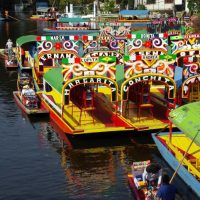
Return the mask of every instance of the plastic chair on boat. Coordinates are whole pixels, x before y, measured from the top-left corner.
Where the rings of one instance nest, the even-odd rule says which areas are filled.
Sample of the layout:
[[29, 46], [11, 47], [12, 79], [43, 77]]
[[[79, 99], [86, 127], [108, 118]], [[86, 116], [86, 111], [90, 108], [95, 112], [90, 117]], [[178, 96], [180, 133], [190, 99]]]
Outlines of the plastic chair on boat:
[[147, 109], [149, 110], [152, 117], [153, 119], [153, 110], [154, 106], [151, 102], [150, 95], [150, 86], [148, 82], [143, 82], [145, 83], [142, 83], [140, 91], [138, 95], [139, 95], [138, 102], [138, 109], [137, 116], [140, 122], [141, 115], [141, 111], [145, 109], [147, 110]]
[[83, 92], [83, 98], [82, 96], [83, 103], [81, 107], [79, 122], [81, 125], [82, 112], [85, 111], [83, 112], [87, 111], [91, 111], [92, 119], [93, 123], [95, 123], [94, 120], [94, 112], [95, 108], [94, 103], [94, 92], [93, 90], [89, 88], [90, 89], [88, 89], [84, 91]]

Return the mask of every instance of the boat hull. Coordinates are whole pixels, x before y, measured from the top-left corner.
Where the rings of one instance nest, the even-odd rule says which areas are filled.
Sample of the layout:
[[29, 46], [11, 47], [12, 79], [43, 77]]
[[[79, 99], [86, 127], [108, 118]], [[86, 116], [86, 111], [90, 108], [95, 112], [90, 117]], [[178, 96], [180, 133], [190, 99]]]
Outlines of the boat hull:
[[44, 109], [44, 107], [42, 106], [38, 108], [30, 109], [25, 106], [21, 101], [19, 95], [19, 91], [14, 91], [13, 94], [15, 100], [17, 104], [22, 110], [24, 112], [28, 115], [44, 114], [48, 114], [49, 113], [48, 110]]
[[[159, 138], [159, 137], [154, 134], [152, 134], [153, 139], [158, 149], [163, 157], [168, 163], [171, 167], [172, 169], [176, 170], [179, 165], [179, 162], [173, 154], [168, 150], [167, 145], [164, 144]], [[199, 182], [193, 175], [189, 173], [187, 169], [181, 165], [178, 171], [178, 174], [189, 187], [200, 197], [200, 184]], [[162, 133], [159, 135], [165, 135], [170, 133]], [[175, 134], [179, 134], [181, 133], [177, 133]]]
[[66, 29], [62, 30], [58, 29], [55, 29], [45, 28], [43, 29], [44, 33], [47, 33], [60, 34], [58, 33], [62, 34], [60, 33], [65, 34], [69, 34], [69, 35], [71, 34], [78, 35], [76, 34], [81, 35], [93, 33], [99, 33], [99, 30], [85, 29], [86, 30], [82, 29], [81, 30], [77, 29], [70, 29], [72, 30]]
[[[67, 121], [70, 120], [70, 117], [68, 118], [63, 117], [54, 109], [52, 105], [48, 105], [50, 104], [43, 98], [42, 102], [45, 107], [45, 109], [49, 110], [50, 116], [50, 117], [65, 134], [74, 135], [94, 134], [106, 133], [107, 134], [112, 132], [113, 133], [119, 132], [120, 134], [121, 132], [128, 133], [129, 131], [133, 131], [133, 127], [128, 124], [125, 125], [128, 127], [123, 126], [115, 127], [116, 126], [106, 127], [106, 126], [98, 128], [98, 125], [91, 121], [92, 120], [88, 121], [89, 127], [85, 125], [81, 125], [80, 123], [74, 125], [74, 126]], [[117, 117], [116, 122], [117, 120], [124, 123], [125, 123], [122, 119], [118, 118]], [[74, 120], [77, 121], [78, 121], [78, 119]]]

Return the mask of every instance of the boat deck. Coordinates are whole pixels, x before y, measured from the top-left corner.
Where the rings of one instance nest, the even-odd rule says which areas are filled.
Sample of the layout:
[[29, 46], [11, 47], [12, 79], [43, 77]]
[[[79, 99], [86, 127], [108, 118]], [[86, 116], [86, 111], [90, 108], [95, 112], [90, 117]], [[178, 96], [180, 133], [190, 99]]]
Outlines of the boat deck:
[[[118, 131], [123, 130], [127, 130], [127, 129], [124, 125], [124, 127], [116, 122], [115, 120], [112, 120], [112, 118], [113, 117], [104, 115], [102, 118], [95, 109], [96, 108], [91, 107], [86, 109], [82, 109], [71, 103], [69, 105], [65, 105], [64, 110], [63, 119], [70, 124], [70, 126], [74, 128], [76, 130], [84, 130], [85, 133], [100, 132]], [[131, 125], [127, 123], [126, 126], [130, 126], [131, 129]], [[118, 118], [120, 118], [120, 116], [115, 116]], [[124, 120], [122, 119], [121, 119], [122, 121]]]
[[[187, 137], [183, 134], [173, 134], [172, 140], [171, 141], [172, 145], [173, 145], [179, 149], [180, 150], [184, 152], [186, 152], [187, 149], [190, 144], [191, 144], [192, 140], [188, 137]], [[200, 159], [200, 147], [194, 142], [193, 142], [188, 152], [188, 154], [196, 158], [196, 159]], [[163, 140], [168, 141], [169, 141], [169, 136], [167, 135], [163, 135], [165, 136], [160, 136]]]

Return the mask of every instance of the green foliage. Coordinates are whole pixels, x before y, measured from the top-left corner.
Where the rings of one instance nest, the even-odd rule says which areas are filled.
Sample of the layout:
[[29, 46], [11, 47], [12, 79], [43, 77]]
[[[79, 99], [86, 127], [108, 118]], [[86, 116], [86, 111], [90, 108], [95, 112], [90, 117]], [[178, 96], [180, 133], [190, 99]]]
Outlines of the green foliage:
[[120, 10], [121, 10], [125, 9], [127, 4], [128, 4], [128, 0], [122, 0], [120, 4]]
[[146, 10], [146, 7], [143, 5], [138, 5], [137, 8], [137, 10]]
[[113, 0], [105, 0], [104, 3], [104, 11], [107, 13], [113, 13], [113, 12], [115, 8], [114, 9], [115, 5], [115, 1]]
[[195, 12], [200, 13], [200, 1], [198, 0], [188, 0], [188, 8], [191, 13]]

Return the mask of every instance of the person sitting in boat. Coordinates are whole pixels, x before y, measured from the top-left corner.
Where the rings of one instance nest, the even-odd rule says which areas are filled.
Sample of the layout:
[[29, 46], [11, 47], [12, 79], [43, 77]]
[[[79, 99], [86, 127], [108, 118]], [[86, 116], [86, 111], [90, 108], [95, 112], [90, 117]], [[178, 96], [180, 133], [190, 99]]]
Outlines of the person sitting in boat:
[[177, 192], [177, 190], [176, 186], [169, 183], [169, 176], [166, 174], [164, 174], [162, 178], [162, 183], [158, 190], [157, 194], [156, 195], [156, 200], [175, 200], [175, 196]]
[[143, 181], [147, 182], [147, 185], [150, 186], [159, 186], [161, 184], [162, 176], [162, 169], [160, 165], [156, 163], [151, 163], [144, 169], [143, 176]]

